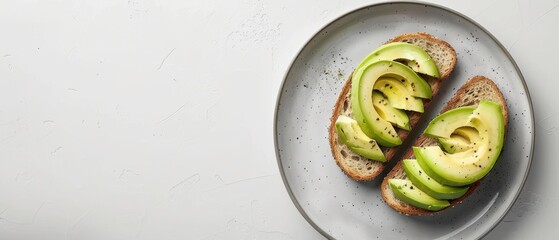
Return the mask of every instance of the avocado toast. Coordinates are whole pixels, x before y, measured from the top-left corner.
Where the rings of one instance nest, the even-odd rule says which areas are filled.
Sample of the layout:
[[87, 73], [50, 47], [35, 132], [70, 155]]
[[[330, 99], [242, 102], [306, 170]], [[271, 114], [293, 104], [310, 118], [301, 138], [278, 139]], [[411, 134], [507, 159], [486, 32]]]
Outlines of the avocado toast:
[[[368, 55], [344, 85], [335, 105], [331, 119], [329, 130], [329, 141], [332, 153], [338, 165], [347, 176], [354, 180], [363, 181], [373, 180], [382, 172], [386, 165], [400, 149], [398, 145], [407, 138], [409, 132], [420, 119], [422, 110], [427, 107], [430, 101], [427, 97], [435, 96], [439, 91], [441, 82], [449, 77], [456, 65], [456, 54], [454, 49], [446, 42], [425, 33], [412, 33], [400, 35], [392, 39], [387, 43], [408, 43], [419, 47], [428, 55], [436, 67], [437, 73], [433, 73], [431, 69], [420, 69], [426, 67], [425, 61], [409, 61], [396, 59], [405, 64], [395, 63], [391, 64], [380, 60], [375, 55], [380, 51], [385, 50], [384, 46], [378, 50]], [[390, 122], [397, 127], [387, 132], [390, 136], [386, 136], [381, 144], [376, 144], [376, 141], [372, 142], [368, 136], [376, 134], [362, 123], [368, 121], [352, 107], [356, 104], [368, 104], [354, 100], [351, 95], [356, 93], [355, 78], [374, 70], [381, 69], [399, 68], [407, 73], [398, 72], [397, 76], [410, 75], [410, 80], [415, 73], [409, 73], [411, 69], [418, 72], [423, 71], [419, 76], [428, 84], [429, 92], [416, 93], [421, 100], [413, 102], [409, 101], [402, 104], [402, 108], [408, 108], [412, 111], [398, 111], [391, 114], [385, 114], [385, 117], [392, 115], [402, 115], [407, 121], [397, 122], [402, 119], [397, 117]], [[372, 89], [362, 91], [366, 94], [373, 90], [371, 97], [374, 101], [385, 102], [389, 101], [390, 90], [405, 88], [393, 82], [377, 85], [379, 81], [374, 84]], [[375, 65], [364, 69], [359, 72], [361, 65]], [[381, 130], [392, 127], [390, 123], [385, 123]], [[379, 104], [374, 106], [379, 112], [384, 104]], [[363, 156], [378, 157], [376, 161]], [[370, 121], [376, 121], [380, 117], [373, 117]], [[348, 130], [352, 133], [349, 137], [345, 134]], [[411, 87], [419, 87], [410, 81]], [[367, 149], [367, 153], [363, 154], [362, 149]], [[374, 61], [381, 62], [376, 64], [370, 64]], [[404, 64], [410, 67], [401, 68]], [[339, 116], [343, 116], [338, 122]], [[367, 132], [359, 132], [360, 129]], [[369, 147], [363, 147], [369, 143]], [[423, 58], [420, 56], [415, 60]], [[388, 58], [395, 58], [393, 55]], [[382, 94], [378, 93], [382, 90]]]
[[[495, 84], [488, 78], [481, 76], [475, 76], [461, 87], [441, 111], [441, 115], [433, 120], [427, 128], [424, 135], [417, 139], [413, 144], [414, 148], [407, 151], [403, 160], [398, 162], [383, 180], [381, 187], [382, 196], [390, 207], [401, 213], [407, 215], [429, 215], [459, 203], [473, 192], [478, 186], [481, 180], [491, 169], [499, 155], [508, 126], [508, 110], [504, 97]], [[450, 128], [453, 135], [457, 133], [455, 129], [466, 129], [457, 138], [456, 144], [450, 144], [437, 138], [435, 132], [439, 130], [435, 125], [448, 116], [452, 117], [460, 115], [460, 111], [470, 111], [475, 108], [470, 114], [479, 114], [479, 109], [483, 107], [494, 110], [495, 114], [502, 114], [502, 116], [488, 115], [487, 124], [492, 129], [487, 129], [474, 125], [479, 133], [479, 138], [472, 138], [476, 135], [468, 135], [469, 127], [462, 127], [458, 124]], [[466, 159], [472, 155], [480, 158], [476, 161], [462, 165], [470, 167], [480, 173], [472, 173], [463, 168], [455, 168], [441, 172], [431, 169], [429, 173], [424, 170], [434, 167], [421, 161], [426, 159], [413, 160], [412, 157], [424, 157], [426, 149], [437, 149], [439, 142], [441, 147], [445, 151], [439, 159], [439, 166], [443, 163], [440, 159], [457, 154], [461, 154]], [[448, 181], [446, 177], [440, 178], [437, 173], [452, 174], [452, 171], [458, 171], [459, 180]], [[414, 184], [420, 182], [426, 182], [416, 179], [419, 175], [435, 183], [436, 187]], [[471, 144], [458, 150], [450, 150], [463, 143]], [[484, 133], [484, 132], [495, 132], [495, 137]], [[455, 118], [454, 124], [465, 117]], [[431, 179], [434, 175], [439, 179]]]

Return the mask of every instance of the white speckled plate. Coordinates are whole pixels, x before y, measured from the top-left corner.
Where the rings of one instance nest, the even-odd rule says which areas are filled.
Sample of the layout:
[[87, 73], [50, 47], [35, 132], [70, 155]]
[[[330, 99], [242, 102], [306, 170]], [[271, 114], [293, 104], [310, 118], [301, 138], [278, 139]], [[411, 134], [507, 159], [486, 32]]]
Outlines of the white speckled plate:
[[[534, 136], [534, 123], [531, 103], [525, 83], [518, 67], [503, 46], [485, 29], [466, 16], [440, 6], [414, 2], [396, 2], [373, 5], [353, 11], [340, 17], [323, 28], [303, 47], [288, 70], [278, 97], [275, 122], [275, 141], [278, 164], [286, 187], [293, 201], [304, 217], [320, 232], [328, 238], [348, 239], [397, 239], [478, 238], [484, 236], [499, 223], [516, 199], [528, 174], [532, 155]], [[432, 110], [427, 113], [430, 120], [462, 84], [474, 75], [484, 75], [494, 80], [506, 97], [510, 113], [510, 126], [504, 149], [496, 166], [484, 180], [480, 188], [461, 204], [434, 216], [424, 217], [409, 217], [398, 214], [384, 203], [379, 190], [380, 180], [365, 183], [352, 181], [341, 172], [331, 154], [327, 137], [328, 127], [333, 106], [343, 84], [353, 69], [365, 55], [392, 37], [403, 33], [423, 31], [434, 35], [450, 43], [458, 53], [458, 62], [453, 74], [432, 104]]]

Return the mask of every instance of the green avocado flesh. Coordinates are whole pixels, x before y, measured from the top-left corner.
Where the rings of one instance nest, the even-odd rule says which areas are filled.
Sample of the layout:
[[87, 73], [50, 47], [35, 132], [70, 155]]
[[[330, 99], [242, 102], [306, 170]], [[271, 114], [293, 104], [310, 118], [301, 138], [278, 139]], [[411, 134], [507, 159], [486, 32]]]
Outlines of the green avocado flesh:
[[408, 92], [403, 83], [398, 80], [394, 78], [380, 77], [375, 83], [373, 89], [382, 92], [388, 99], [390, 104], [393, 108], [405, 110], [418, 112], [422, 113], [424, 110], [423, 100], [422, 99], [411, 96], [410, 92]]
[[[475, 142], [472, 148], [462, 152], [454, 153], [445, 153], [439, 146], [421, 147], [413, 147], [414, 154], [421, 168], [431, 177], [442, 184], [452, 186], [464, 186], [475, 182], [481, 179], [491, 170], [498, 158], [502, 149], [504, 140], [504, 117], [500, 105], [493, 102], [483, 100], [479, 105], [467, 118], [465, 126], [470, 126], [476, 129], [479, 134], [479, 141]], [[443, 124], [439, 124], [440, 128], [450, 128]], [[450, 125], [454, 123], [446, 123]]]
[[409, 118], [404, 110], [394, 108], [389, 104], [389, 100], [383, 96], [383, 94], [377, 91], [373, 91], [372, 95], [373, 103], [375, 109], [381, 118], [391, 123], [398, 128], [403, 129], [409, 131], [411, 128], [409, 122]]
[[387, 161], [384, 154], [375, 141], [364, 134], [359, 127], [356, 121], [344, 115], [340, 115], [335, 122], [335, 126], [340, 140], [345, 144], [355, 153], [366, 158], [383, 162]]
[[397, 198], [407, 203], [416, 207], [431, 211], [438, 211], [451, 205], [447, 200], [442, 200], [436, 199], [430, 196], [415, 186], [413, 184], [410, 180], [406, 179], [389, 179], [388, 182], [393, 192]]
[[389, 77], [399, 79], [400, 81], [411, 94], [412, 96], [425, 99], [430, 99], [432, 96], [432, 91], [430, 85], [414, 71], [405, 65], [401, 63], [393, 61], [384, 60], [380, 60], [357, 68], [354, 73], [352, 77], [353, 81], [361, 79], [366, 72], [370, 72], [374, 69], [375, 77], [376, 77], [372, 83], [381, 77]]
[[440, 144], [444, 151], [448, 153], [454, 153], [461, 152], [465, 151], [474, 147], [474, 143], [478, 144], [476, 143], [481, 140], [479, 134], [475, 128], [469, 127], [460, 127], [453, 132], [449, 138], [438, 138]]
[[439, 78], [439, 72], [435, 63], [429, 55], [419, 46], [402, 42], [395, 42], [383, 45], [365, 57], [358, 67], [359, 68], [380, 60], [396, 60], [404, 62], [416, 72]]
[[467, 192], [469, 187], [456, 187], [446, 186], [441, 184], [430, 177], [427, 174], [421, 167], [417, 161], [412, 159], [407, 159], [402, 162], [406, 174], [413, 184], [421, 190], [431, 196], [437, 199], [454, 199], [458, 198]]
[[399, 146], [402, 142], [393, 126], [386, 120], [382, 119], [374, 107], [372, 99], [373, 88], [377, 80], [384, 76], [395, 77], [398, 79], [403, 79], [404, 84], [414, 97], [429, 98], [432, 94], [430, 87], [426, 82], [408, 67], [400, 63], [382, 60], [370, 64], [355, 71], [351, 91], [351, 101], [353, 108], [354, 117], [365, 134], [371, 138], [376, 140], [378, 144], [388, 147]]
[[387, 121], [397, 127], [408, 131], [411, 129], [410, 124], [410, 120], [408, 116], [404, 110], [394, 108], [390, 106], [390, 102], [381, 93], [377, 91], [373, 91], [373, 104], [377, 112], [381, 118]]
[[470, 126], [469, 117], [476, 108], [471, 106], [467, 106], [465, 107], [461, 107], [450, 110], [438, 116], [431, 121], [426, 129], [425, 128], [424, 135], [435, 138], [450, 138], [451, 134], [458, 128], [466, 126]]

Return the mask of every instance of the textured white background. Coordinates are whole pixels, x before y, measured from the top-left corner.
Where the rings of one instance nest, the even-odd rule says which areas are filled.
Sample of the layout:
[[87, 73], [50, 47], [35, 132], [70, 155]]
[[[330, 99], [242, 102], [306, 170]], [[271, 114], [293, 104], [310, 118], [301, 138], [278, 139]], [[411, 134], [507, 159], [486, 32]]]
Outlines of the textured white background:
[[[94, 0], [68, 1], [38, 0], [6, 1], [0, 3], [0, 239], [318, 239], [322, 238], [301, 216], [289, 198], [278, 171], [273, 144], [273, 117], [278, 89], [289, 64], [303, 44], [320, 28], [341, 14], [376, 1], [285, 1], [243, 0], [221, 1]], [[432, 1], [468, 15], [492, 32], [510, 52], [520, 66], [532, 95], [536, 119], [536, 144], [531, 173], [523, 191], [511, 211], [486, 239], [525, 239], [536, 235], [551, 239], [559, 234], [557, 226], [559, 191], [556, 185], [559, 162], [554, 158], [559, 138], [559, 110], [555, 58], [559, 52], [558, 38], [559, 1], [495, 1], [477, 0], [473, 1]]]

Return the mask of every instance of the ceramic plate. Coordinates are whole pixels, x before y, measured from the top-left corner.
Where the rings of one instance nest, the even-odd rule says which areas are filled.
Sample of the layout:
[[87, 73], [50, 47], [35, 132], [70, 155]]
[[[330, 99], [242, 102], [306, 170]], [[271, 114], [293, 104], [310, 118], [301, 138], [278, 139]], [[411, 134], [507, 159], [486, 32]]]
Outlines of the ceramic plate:
[[[309, 40], [295, 58], [287, 72], [278, 97], [275, 121], [275, 141], [278, 164], [286, 187], [294, 203], [304, 217], [321, 233], [327, 238], [350, 239], [396, 239], [477, 238], [483, 236], [496, 226], [511, 207], [521, 190], [528, 173], [533, 149], [534, 125], [532, 108], [526, 84], [515, 62], [499, 42], [488, 31], [466, 16], [443, 7], [424, 3], [397, 2], [373, 5], [353, 11], [338, 18], [327, 25]], [[498, 162], [478, 190], [461, 204], [433, 216], [410, 217], [399, 214], [385, 204], [379, 190], [381, 180], [369, 182], [355, 182], [345, 176], [337, 166], [331, 154], [327, 134], [332, 108], [342, 86], [355, 67], [363, 57], [389, 39], [399, 34], [419, 31], [427, 32], [450, 43], [458, 54], [457, 66], [439, 94], [433, 101], [427, 117], [431, 120], [459, 87], [474, 75], [484, 75], [494, 80], [506, 97], [509, 110], [510, 125], [504, 149]]]

